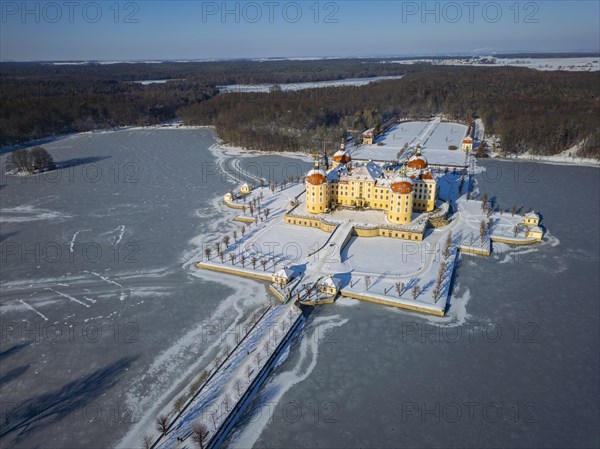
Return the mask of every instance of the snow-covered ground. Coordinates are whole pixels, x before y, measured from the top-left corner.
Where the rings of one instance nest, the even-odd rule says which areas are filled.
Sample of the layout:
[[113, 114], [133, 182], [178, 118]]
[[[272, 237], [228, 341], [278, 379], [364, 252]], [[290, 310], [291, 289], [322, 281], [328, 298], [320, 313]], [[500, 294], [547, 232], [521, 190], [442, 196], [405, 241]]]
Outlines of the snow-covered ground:
[[497, 158], [522, 160], [527, 161], [531, 161], [561, 165], [574, 165], [596, 167], [600, 167], [600, 159], [584, 158], [576, 156], [577, 147], [574, 147], [556, 155], [536, 155], [525, 153], [513, 156], [505, 156], [497, 154], [492, 154], [492, 157]]
[[[391, 63], [405, 64], [426, 63], [434, 65], [450, 65], [483, 66], [487, 67], [502, 66], [507, 66], [524, 67], [536, 70], [545, 71], [563, 70], [566, 71], [596, 71], [600, 70], [600, 57], [596, 56], [590, 57], [562, 58], [505, 58], [489, 56], [490, 57], [474, 58], [436, 59], [419, 59], [391, 61]], [[482, 62], [487, 59], [487, 63]]]
[[291, 304], [272, 307], [256, 326], [225, 360], [222, 365], [203, 387], [200, 393], [187, 404], [186, 408], [166, 437], [162, 438], [156, 447], [169, 448], [177, 447], [178, 443], [177, 438], [187, 438], [186, 444], [192, 444], [190, 436], [193, 425], [200, 422], [205, 424], [210, 431], [209, 439], [223, 423], [235, 405], [237, 400], [243, 396], [263, 367], [265, 363], [293, 325], [300, 316], [300, 310]]
[[384, 76], [369, 78], [358, 78], [337, 80], [299, 83], [279, 84], [234, 85], [218, 86], [221, 92], [226, 93], [270, 93], [276, 85], [283, 91], [295, 91], [318, 88], [331, 87], [354, 86], [362, 86], [381, 81], [400, 79], [404, 75], [396, 76]]
[[[394, 161], [399, 159], [399, 155], [406, 146], [406, 152], [402, 154], [402, 158], [413, 153], [418, 143], [422, 145], [422, 153], [428, 160], [429, 164], [438, 165], [465, 166], [465, 152], [460, 149], [462, 141], [466, 134], [468, 127], [460, 123], [442, 122], [439, 118], [435, 118], [430, 121], [413, 121], [396, 124], [383, 135], [378, 137], [373, 145], [359, 145], [350, 149], [351, 156], [357, 160]], [[451, 145], [457, 146], [458, 150], [448, 150]]]

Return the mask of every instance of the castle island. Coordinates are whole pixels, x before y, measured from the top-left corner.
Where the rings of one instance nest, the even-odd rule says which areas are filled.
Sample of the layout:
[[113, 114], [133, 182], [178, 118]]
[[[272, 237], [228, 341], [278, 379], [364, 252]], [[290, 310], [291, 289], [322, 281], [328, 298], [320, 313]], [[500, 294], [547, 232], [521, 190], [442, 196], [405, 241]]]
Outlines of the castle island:
[[178, 411], [169, 433], [159, 435], [153, 447], [160, 448], [178, 447], [192, 432], [194, 423], [202, 422], [210, 432], [206, 449], [216, 449], [223, 443], [234, 424], [284, 354], [312, 307], [335, 303], [341, 296], [403, 309], [409, 312], [444, 317], [449, 309], [454, 275], [460, 253], [484, 258], [493, 252], [512, 251], [520, 245], [537, 245], [544, 237], [540, 214], [522, 207], [502, 207], [494, 203], [474, 185], [473, 175], [478, 166], [471, 152], [482, 143], [483, 131], [481, 122], [466, 124], [443, 121], [438, 117], [427, 121], [394, 119], [364, 134], [361, 144], [343, 141], [339, 149], [316, 155], [313, 168], [302, 177], [269, 184], [266, 180], [247, 175], [248, 181], [223, 196], [223, 213], [231, 212], [231, 225], [221, 237], [201, 249], [202, 260], [195, 265], [199, 269], [265, 281], [274, 301], [254, 315], [249, 326], [236, 336], [235, 346], [226, 346], [208, 378], [202, 378], [202, 385]]
[[334, 302], [340, 295], [422, 313], [444, 316], [447, 311], [456, 262], [459, 253], [489, 256], [492, 251], [504, 251], [515, 245], [539, 244], [544, 235], [540, 215], [533, 210], [495, 205], [472, 184], [477, 164], [471, 152], [482, 143], [483, 133], [481, 122], [465, 123], [448, 122], [437, 117], [426, 121], [393, 119], [376, 133], [370, 129], [363, 142], [349, 145], [344, 138], [338, 150], [315, 155], [313, 167], [300, 182], [286, 182], [275, 185], [260, 179], [245, 184], [224, 196], [224, 205], [240, 212], [232, 218], [242, 224], [240, 230], [204, 250], [204, 258], [196, 267], [267, 281], [272, 294], [281, 301], [314, 306]]

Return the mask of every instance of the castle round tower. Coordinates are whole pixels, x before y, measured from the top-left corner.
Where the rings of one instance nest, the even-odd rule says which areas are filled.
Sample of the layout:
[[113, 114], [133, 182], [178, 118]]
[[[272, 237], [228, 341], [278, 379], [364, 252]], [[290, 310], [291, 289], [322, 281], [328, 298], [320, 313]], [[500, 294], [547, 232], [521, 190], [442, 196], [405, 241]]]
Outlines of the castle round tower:
[[325, 170], [321, 169], [318, 160], [315, 161], [315, 167], [306, 175], [306, 211], [313, 214], [324, 213], [328, 206], [329, 205], [327, 175]]
[[393, 179], [391, 186], [391, 191], [390, 206], [387, 212], [388, 219], [391, 223], [402, 224], [406, 224], [410, 223], [412, 219], [413, 203], [413, 198], [414, 194], [412, 181], [404, 172]]
[[345, 142], [343, 139], [342, 142], [340, 146], [340, 149], [334, 154], [333, 159], [333, 168], [336, 168], [337, 166], [346, 164], [350, 162], [351, 162], [351, 158], [350, 154], [345, 148]]
[[408, 161], [408, 167], [412, 169], [422, 170], [428, 168], [428, 162], [426, 158], [421, 154], [421, 148], [420, 144], [418, 144], [416, 150], [415, 154]]

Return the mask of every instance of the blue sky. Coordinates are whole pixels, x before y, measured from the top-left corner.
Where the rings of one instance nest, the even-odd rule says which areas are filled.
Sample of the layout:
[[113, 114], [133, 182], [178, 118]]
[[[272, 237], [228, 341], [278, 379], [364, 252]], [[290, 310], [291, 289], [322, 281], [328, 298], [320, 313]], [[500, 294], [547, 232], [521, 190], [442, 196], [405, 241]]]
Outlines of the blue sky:
[[419, 2], [403, 1], [298, 1], [214, 2], [190, 1], [86, 2], [27, 2], [2, 0], [0, 23], [0, 60], [95, 60], [202, 59], [252, 57], [375, 56], [506, 52], [511, 51], [598, 51], [600, 44], [600, 1], [544, 1], [532, 2], [496, 1]]

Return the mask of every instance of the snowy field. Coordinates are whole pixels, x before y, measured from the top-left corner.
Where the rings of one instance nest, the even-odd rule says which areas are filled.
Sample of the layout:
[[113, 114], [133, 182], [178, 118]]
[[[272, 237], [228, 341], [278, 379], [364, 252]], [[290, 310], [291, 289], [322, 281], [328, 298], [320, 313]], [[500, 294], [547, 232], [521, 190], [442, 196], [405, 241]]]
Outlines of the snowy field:
[[600, 57], [595, 56], [591, 57], [563, 58], [511, 58], [487, 57], [492, 63], [483, 63], [476, 59], [461, 58], [444, 60], [440, 59], [427, 59], [405, 60], [391, 61], [391, 63], [405, 64], [426, 63], [437, 65], [455, 65], [478, 66], [490, 67], [499, 66], [508, 66], [523, 67], [543, 71], [553, 71], [557, 70], [572, 71], [596, 71], [600, 70]]
[[[416, 145], [418, 138], [427, 126], [428, 122], [415, 121], [398, 124], [391, 127], [383, 136], [379, 136], [373, 145], [359, 145], [350, 149], [352, 158], [358, 160], [362, 160], [389, 161], [398, 160], [398, 154], [405, 145], [411, 146]], [[376, 145], [381, 142], [383, 145]]]
[[[350, 149], [353, 159], [360, 160], [391, 161], [398, 160], [398, 155], [407, 144], [409, 148], [403, 156], [412, 154], [419, 143], [422, 147], [422, 153], [428, 160], [429, 164], [460, 166], [465, 165], [465, 153], [461, 149], [461, 143], [467, 132], [468, 127], [458, 123], [450, 123], [442, 122], [437, 118], [428, 122], [420, 121], [406, 122], [395, 125], [383, 135], [378, 137], [373, 145], [359, 145]], [[448, 150], [451, 145], [457, 146], [457, 150]]]
[[300, 83], [278, 84], [234, 85], [218, 86], [222, 93], [270, 93], [276, 85], [284, 92], [309, 89], [331, 87], [356, 86], [362, 86], [381, 81], [401, 79], [402, 75], [397, 76], [384, 76], [369, 78], [359, 78], [325, 81]]

